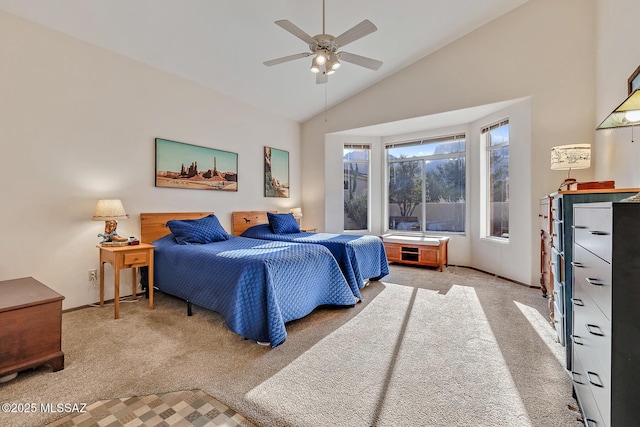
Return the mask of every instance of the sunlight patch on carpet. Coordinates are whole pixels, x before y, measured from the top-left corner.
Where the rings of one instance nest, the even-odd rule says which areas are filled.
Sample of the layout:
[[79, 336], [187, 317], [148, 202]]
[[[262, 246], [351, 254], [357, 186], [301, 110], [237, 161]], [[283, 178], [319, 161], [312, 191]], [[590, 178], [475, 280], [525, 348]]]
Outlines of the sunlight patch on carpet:
[[[515, 304], [529, 322], [533, 328], [557, 360], [561, 366], [565, 366], [566, 357], [565, 353], [565, 349], [558, 341], [555, 329], [551, 327], [545, 317], [541, 315], [539, 311], [534, 308], [528, 306], [514, 301]], [[569, 370], [565, 371], [569, 376]]]
[[474, 289], [455, 285], [445, 296], [429, 290], [385, 283], [385, 289], [356, 317], [326, 337], [286, 367], [245, 395], [247, 400], [269, 414], [278, 423], [305, 426], [328, 425], [361, 426], [396, 426], [401, 419], [402, 425], [491, 425], [532, 426], [530, 420]]

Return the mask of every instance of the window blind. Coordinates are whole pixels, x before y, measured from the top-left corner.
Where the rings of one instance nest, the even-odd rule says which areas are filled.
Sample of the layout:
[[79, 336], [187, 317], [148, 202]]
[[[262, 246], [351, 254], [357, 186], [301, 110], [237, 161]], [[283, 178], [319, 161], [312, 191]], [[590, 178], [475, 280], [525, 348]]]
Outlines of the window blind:
[[507, 119], [500, 121], [485, 127], [481, 129], [481, 133], [486, 133], [491, 131], [492, 130], [505, 125], [509, 124], [509, 120]]
[[388, 148], [404, 147], [435, 143], [461, 140], [465, 140], [465, 134], [454, 134], [456, 135], [443, 136], [425, 139], [406, 141], [402, 142], [386, 143], [384, 148], [390, 149]]

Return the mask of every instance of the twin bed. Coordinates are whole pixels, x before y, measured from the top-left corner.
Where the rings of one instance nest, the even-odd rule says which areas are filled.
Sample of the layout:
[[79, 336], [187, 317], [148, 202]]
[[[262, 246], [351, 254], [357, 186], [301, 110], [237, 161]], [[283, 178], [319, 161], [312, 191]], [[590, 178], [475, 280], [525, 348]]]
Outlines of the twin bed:
[[[337, 261], [356, 298], [361, 299], [360, 290], [371, 280], [377, 280], [389, 274], [387, 259], [383, 242], [377, 236], [306, 232], [300, 230], [296, 225], [287, 223], [292, 217], [287, 214], [278, 214], [262, 211], [243, 211], [232, 213], [233, 234], [256, 239], [321, 245], [328, 248]], [[276, 221], [285, 221], [278, 229]]]
[[[154, 285], [161, 291], [222, 314], [230, 330], [246, 338], [275, 347], [284, 342], [287, 336], [285, 323], [305, 316], [321, 305], [352, 306], [360, 300], [360, 279], [348, 280], [343, 272], [349, 257], [337, 260], [330, 249], [321, 244], [290, 242], [231, 236], [222, 228], [214, 215], [206, 212], [184, 213], [141, 214], [141, 237], [143, 242], [155, 244]], [[379, 278], [388, 273], [388, 267], [375, 275], [368, 278]]]

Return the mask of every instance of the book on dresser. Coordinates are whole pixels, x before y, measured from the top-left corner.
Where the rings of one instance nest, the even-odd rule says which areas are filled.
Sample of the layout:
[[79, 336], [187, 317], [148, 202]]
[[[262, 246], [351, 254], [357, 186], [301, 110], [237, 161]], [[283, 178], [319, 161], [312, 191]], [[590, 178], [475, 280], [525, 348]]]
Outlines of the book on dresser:
[[636, 402], [640, 391], [640, 203], [607, 202], [574, 204], [574, 238], [573, 249], [574, 291], [571, 305], [573, 324], [571, 339], [573, 356], [573, 365], [571, 372], [575, 394], [586, 426], [640, 426], [640, 405]]

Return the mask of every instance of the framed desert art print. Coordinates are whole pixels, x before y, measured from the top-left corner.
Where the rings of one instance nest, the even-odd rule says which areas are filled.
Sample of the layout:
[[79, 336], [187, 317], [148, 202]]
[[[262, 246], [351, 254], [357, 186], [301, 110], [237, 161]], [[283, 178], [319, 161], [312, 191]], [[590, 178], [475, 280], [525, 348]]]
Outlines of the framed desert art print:
[[265, 146], [264, 149], [264, 197], [276, 197], [289, 198], [289, 152]]
[[188, 144], [164, 139], [156, 138], [155, 143], [156, 166], [155, 171], [155, 187], [164, 187], [205, 190], [238, 191], [238, 157], [237, 153]]

